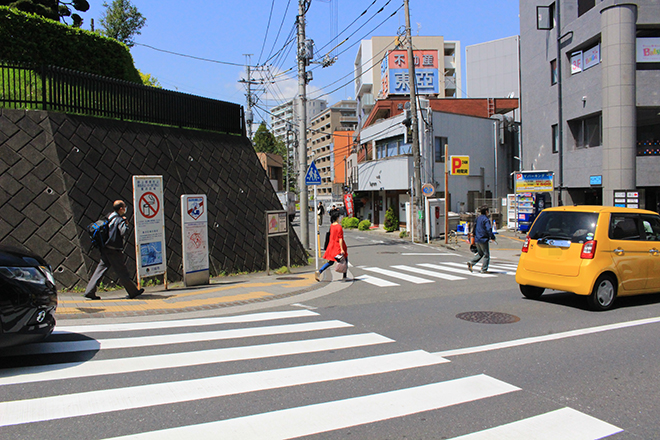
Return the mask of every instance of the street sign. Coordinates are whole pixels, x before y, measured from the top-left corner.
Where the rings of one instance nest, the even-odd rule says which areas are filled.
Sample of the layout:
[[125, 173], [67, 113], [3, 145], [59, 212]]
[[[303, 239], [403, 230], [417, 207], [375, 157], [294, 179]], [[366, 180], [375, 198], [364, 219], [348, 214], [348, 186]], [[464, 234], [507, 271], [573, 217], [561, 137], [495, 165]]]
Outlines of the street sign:
[[454, 175], [465, 175], [465, 176], [469, 175], [469, 156], [450, 156], [451, 166], [451, 174]]
[[422, 192], [425, 197], [432, 197], [435, 192], [435, 190], [433, 184], [429, 183], [425, 183], [427, 184], [422, 185]]
[[315, 164], [315, 162], [311, 162], [306, 174], [305, 179], [305, 185], [309, 186], [314, 185], [321, 185], [321, 177]]
[[136, 258], [138, 282], [141, 278], [164, 274], [166, 275], [167, 268], [163, 200], [163, 176], [133, 176], [133, 192], [135, 211], [134, 219], [135, 229]]

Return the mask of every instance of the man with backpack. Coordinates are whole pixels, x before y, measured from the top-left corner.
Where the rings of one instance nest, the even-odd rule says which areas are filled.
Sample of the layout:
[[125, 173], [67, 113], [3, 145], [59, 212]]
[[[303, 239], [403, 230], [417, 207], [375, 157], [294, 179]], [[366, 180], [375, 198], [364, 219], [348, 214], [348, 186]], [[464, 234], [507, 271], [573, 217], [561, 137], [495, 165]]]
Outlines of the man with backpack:
[[87, 299], [94, 300], [102, 299], [96, 295], [96, 291], [102, 277], [109, 268], [113, 268], [119, 278], [119, 284], [123, 286], [126, 290], [129, 298], [135, 298], [143, 293], [144, 289], [138, 289], [128, 272], [124, 260], [123, 252], [124, 238], [128, 228], [125, 215], [127, 210], [127, 206], [125, 202], [121, 200], [116, 200], [113, 205], [113, 212], [108, 215], [108, 237], [100, 239], [100, 243], [96, 243], [101, 253], [101, 259], [96, 269], [89, 282], [84, 295]]
[[473, 270], [473, 266], [479, 262], [483, 258], [481, 273], [487, 273], [490, 259], [489, 242], [496, 239], [492, 229], [491, 223], [488, 217], [489, 208], [485, 205], [480, 208], [480, 215], [476, 220], [476, 224], [474, 230], [474, 238], [478, 253], [474, 257], [474, 258], [467, 262], [467, 266], [471, 273]]

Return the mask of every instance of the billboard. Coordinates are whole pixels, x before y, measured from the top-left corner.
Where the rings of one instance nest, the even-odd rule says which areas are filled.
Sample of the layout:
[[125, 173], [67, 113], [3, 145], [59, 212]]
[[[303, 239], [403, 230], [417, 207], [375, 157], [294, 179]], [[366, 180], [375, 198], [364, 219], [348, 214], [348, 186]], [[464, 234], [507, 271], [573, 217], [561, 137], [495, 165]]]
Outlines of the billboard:
[[[381, 64], [381, 91], [379, 95], [380, 98], [385, 98], [391, 95], [410, 95], [409, 80], [409, 67], [408, 54], [406, 50], [394, 50], [387, 53]], [[440, 75], [438, 60], [439, 55], [438, 50], [416, 50], [412, 52], [415, 69], [416, 83], [417, 93], [423, 95], [439, 94], [440, 88], [440, 83], [445, 77]]]

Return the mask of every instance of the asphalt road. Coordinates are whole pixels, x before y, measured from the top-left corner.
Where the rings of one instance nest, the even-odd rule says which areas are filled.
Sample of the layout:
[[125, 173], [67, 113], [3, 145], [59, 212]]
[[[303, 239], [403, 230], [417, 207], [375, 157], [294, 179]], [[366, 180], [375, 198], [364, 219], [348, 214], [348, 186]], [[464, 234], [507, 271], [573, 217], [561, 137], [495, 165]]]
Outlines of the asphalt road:
[[417, 439], [569, 439], [658, 439], [660, 343], [657, 336], [660, 325], [660, 295], [623, 300], [611, 312], [588, 312], [585, 300], [565, 293], [545, 294], [539, 302], [523, 299], [514, 281], [516, 244], [502, 239], [494, 251], [490, 277], [477, 276], [464, 269], [468, 254], [441, 247], [410, 244], [381, 234], [346, 231], [352, 280], [343, 290], [301, 302], [293, 296], [288, 305], [222, 316], [211, 310], [206, 318], [126, 323], [105, 320], [101, 325], [61, 326], [47, 342], [0, 353], [0, 438], [34, 439], [171, 438], [224, 439], [228, 438]]

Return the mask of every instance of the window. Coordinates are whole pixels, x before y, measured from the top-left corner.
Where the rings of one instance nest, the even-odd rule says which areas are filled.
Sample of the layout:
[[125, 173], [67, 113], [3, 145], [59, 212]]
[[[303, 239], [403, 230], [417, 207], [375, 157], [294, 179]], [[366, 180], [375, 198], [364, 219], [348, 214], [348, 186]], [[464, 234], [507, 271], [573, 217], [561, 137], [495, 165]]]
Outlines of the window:
[[559, 135], [558, 126], [559, 125], [555, 124], [551, 126], [552, 136], [552, 153], [558, 153], [559, 149]]
[[594, 7], [595, 7], [595, 0], [578, 0], [578, 17], [582, 16], [586, 12]]
[[445, 158], [444, 156], [445, 152], [445, 145], [448, 145], [448, 137], [435, 137], [435, 163], [445, 163]]
[[590, 117], [569, 121], [569, 127], [573, 136], [575, 149], [585, 148], [600, 146], [602, 137], [601, 134], [602, 130], [601, 115], [590, 116]]
[[557, 60], [555, 59], [550, 62], [551, 72], [551, 85], [553, 85], [557, 84], [558, 75], [557, 74]]
[[609, 232], [609, 238], [616, 240], [640, 240], [639, 216], [635, 215], [619, 214], [612, 214]]
[[376, 142], [376, 158], [379, 159], [387, 157], [391, 157], [406, 154], [410, 154], [411, 144], [404, 144], [404, 140], [403, 136], [399, 136], [399, 137], [382, 140]]

